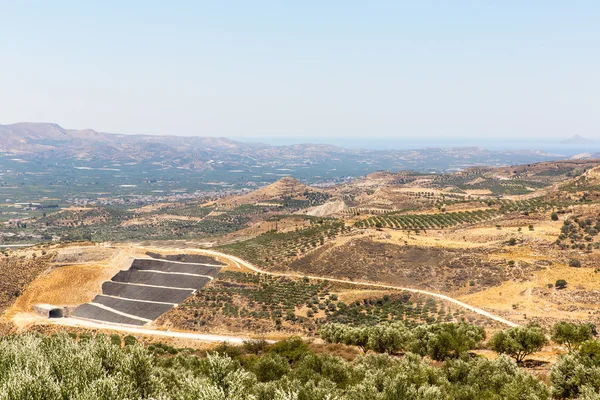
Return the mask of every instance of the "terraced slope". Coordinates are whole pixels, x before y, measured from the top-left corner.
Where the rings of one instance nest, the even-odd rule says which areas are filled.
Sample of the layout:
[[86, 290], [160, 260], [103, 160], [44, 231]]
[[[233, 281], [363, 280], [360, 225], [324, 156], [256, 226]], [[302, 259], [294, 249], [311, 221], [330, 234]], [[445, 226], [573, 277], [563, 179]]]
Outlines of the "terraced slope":
[[92, 302], [81, 305], [72, 313], [76, 318], [111, 323], [142, 326], [152, 322], [202, 288], [218, 274], [222, 264], [213, 259], [203, 259], [201, 263], [192, 263], [159, 259], [135, 259], [128, 270], [120, 271], [109, 280], [102, 285], [102, 294], [97, 295]]
[[486, 209], [488, 210], [463, 211], [435, 214], [388, 215], [371, 217], [357, 222], [356, 226], [361, 228], [384, 227], [396, 229], [443, 229], [462, 224], [476, 223], [490, 220], [501, 214], [496, 209]]

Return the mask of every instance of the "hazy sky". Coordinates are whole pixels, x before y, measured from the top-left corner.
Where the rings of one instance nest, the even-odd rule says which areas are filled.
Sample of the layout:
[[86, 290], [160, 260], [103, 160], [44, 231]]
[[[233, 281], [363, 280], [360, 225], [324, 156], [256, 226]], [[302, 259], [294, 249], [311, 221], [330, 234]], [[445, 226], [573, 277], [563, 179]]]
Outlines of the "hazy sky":
[[109, 132], [244, 137], [250, 139], [279, 136], [310, 139], [350, 137], [374, 138], [475, 137], [528, 138], [567, 137], [575, 134], [600, 139], [600, 1], [505, 0], [443, 1], [188, 1], [24, 1], [0, 0], [0, 125], [21, 121], [55, 122], [69, 128], [89, 128]]

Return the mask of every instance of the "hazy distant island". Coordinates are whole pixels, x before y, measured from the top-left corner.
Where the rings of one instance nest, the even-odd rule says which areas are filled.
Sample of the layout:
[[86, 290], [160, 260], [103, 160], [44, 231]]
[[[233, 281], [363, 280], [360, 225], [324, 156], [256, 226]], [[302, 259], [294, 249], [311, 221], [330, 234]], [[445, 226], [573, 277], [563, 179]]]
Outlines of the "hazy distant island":
[[595, 143], [593, 140], [584, 137], [578, 134], [577, 134], [572, 137], [568, 139], [562, 141], [561, 144], [572, 145], [591, 145]]

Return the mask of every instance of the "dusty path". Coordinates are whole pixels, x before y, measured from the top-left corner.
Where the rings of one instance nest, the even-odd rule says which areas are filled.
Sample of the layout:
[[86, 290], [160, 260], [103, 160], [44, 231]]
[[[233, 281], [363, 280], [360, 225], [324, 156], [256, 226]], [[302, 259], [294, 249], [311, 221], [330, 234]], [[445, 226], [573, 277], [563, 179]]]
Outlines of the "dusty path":
[[75, 327], [116, 331], [142, 335], [166, 337], [182, 339], [198, 340], [204, 342], [227, 342], [237, 344], [243, 344], [243, 342], [250, 339], [246, 337], [225, 336], [219, 335], [203, 334], [187, 332], [167, 331], [144, 328], [114, 324], [101, 323], [75, 318], [59, 318], [48, 320], [50, 324], [57, 325]]
[[512, 327], [519, 326], [517, 324], [479, 308], [470, 305], [445, 295], [418, 289], [401, 287], [392, 285], [364, 282], [357, 282], [334, 278], [327, 278], [316, 276], [296, 274], [276, 273], [262, 270], [254, 265], [235, 256], [230, 255], [212, 250], [197, 249], [197, 251], [210, 255], [226, 258], [237, 265], [242, 265], [249, 269], [259, 273], [277, 276], [292, 277], [301, 278], [305, 276], [311, 279], [320, 280], [324, 280], [360, 286], [400, 290], [432, 296], [455, 304], [478, 314], [489, 318], [493, 320]]
[[[418, 289], [382, 284], [366, 282], [357, 282], [334, 278], [328, 278], [317, 276], [283, 273], [278, 273], [265, 271], [250, 263], [238, 257], [212, 250], [200, 249], [193, 249], [197, 252], [226, 259], [238, 266], [243, 266], [255, 272], [275, 276], [302, 278], [306, 276], [311, 279], [320, 280], [324, 280], [360, 286], [397, 290], [401, 290], [426, 295], [450, 302], [478, 314], [511, 327], [515, 327], [519, 325], [510, 321], [479, 308], [470, 305], [445, 295]], [[95, 329], [101, 329], [147, 335], [187, 339], [209, 342], [227, 342], [241, 344], [250, 338], [245, 337], [227, 336], [194, 333], [188, 332], [166, 331], [122, 325], [96, 322], [74, 318], [62, 318], [60, 319], [48, 320], [49, 323], [57, 325], [76, 327], [85, 327]], [[189, 248], [181, 250], [191, 250]], [[170, 251], [174, 248], [168, 248]]]

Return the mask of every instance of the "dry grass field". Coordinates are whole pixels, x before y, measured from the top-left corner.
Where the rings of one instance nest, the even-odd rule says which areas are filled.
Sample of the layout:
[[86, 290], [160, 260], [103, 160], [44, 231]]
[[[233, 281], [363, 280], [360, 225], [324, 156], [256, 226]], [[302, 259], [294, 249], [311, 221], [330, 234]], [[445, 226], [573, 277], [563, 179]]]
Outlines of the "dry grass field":
[[31, 312], [34, 304], [43, 303], [62, 306], [76, 306], [92, 300], [101, 290], [101, 286], [103, 282], [110, 279], [119, 269], [108, 265], [86, 264], [57, 267], [49, 273], [35, 279], [9, 309], [6, 314], [9, 318], [19, 312]]

